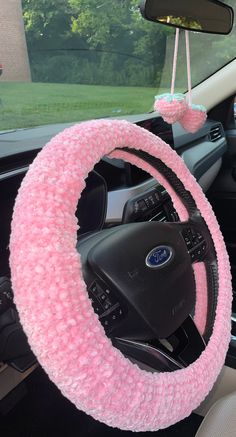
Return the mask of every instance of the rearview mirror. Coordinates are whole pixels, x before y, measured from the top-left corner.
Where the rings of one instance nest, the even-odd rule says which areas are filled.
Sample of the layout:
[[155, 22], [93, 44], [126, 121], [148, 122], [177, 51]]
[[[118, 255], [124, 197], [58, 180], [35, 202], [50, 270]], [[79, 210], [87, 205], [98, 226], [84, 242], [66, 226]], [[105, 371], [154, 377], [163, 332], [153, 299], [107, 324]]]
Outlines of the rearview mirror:
[[217, 0], [143, 0], [140, 5], [140, 10], [143, 17], [148, 20], [167, 25], [193, 31], [200, 32], [220, 34], [229, 34], [232, 29], [234, 17], [233, 9], [229, 6]]

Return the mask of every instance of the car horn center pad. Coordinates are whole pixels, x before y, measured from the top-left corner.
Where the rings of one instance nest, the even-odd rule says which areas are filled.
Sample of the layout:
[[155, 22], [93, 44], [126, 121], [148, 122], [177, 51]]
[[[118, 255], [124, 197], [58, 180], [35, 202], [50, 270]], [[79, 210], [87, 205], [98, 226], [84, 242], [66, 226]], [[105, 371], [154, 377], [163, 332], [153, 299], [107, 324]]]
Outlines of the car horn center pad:
[[[112, 233], [106, 238], [102, 238], [90, 251], [88, 255], [89, 265], [99, 278], [104, 278], [105, 283], [110, 283], [113, 289], [118, 290], [119, 294], [140, 314], [150, 328], [154, 337], [160, 339], [166, 338], [178, 329], [194, 308], [195, 300], [195, 281], [191, 262], [186, 245], [180, 232], [179, 228], [174, 228], [171, 224], [155, 222], [132, 223], [116, 227]], [[171, 249], [171, 255], [164, 265], [147, 266], [147, 257], [161, 247]]]
[[[126, 430], [141, 431], [152, 431], [167, 427], [189, 415], [202, 401], [211, 389], [224, 363], [230, 337], [230, 323], [232, 294], [229, 262], [222, 236], [214, 214], [200, 187], [186, 167], [182, 159], [162, 140], [145, 130], [126, 121], [114, 120], [98, 120], [79, 124], [65, 130], [50, 141], [37, 156], [23, 181], [16, 200], [13, 217], [10, 244], [10, 260], [13, 288], [20, 318], [32, 349], [45, 371], [66, 397], [80, 409], [108, 425]], [[212, 335], [204, 351], [197, 360], [186, 368], [169, 373], [151, 373], [144, 371], [124, 357], [120, 351], [113, 347], [93, 310], [83, 278], [79, 254], [76, 249], [77, 223], [75, 212], [78, 200], [85, 185], [85, 179], [96, 163], [105, 155], [109, 154], [117, 148], [121, 149], [126, 147], [145, 151], [163, 161], [177, 176], [191, 193], [211, 233], [217, 255], [219, 280], [219, 291], [215, 321]], [[180, 200], [171, 192], [171, 196], [175, 206], [180, 205]], [[114, 151], [113, 156], [122, 157], [123, 150]], [[142, 167], [149, 170], [150, 166], [143, 163]]]

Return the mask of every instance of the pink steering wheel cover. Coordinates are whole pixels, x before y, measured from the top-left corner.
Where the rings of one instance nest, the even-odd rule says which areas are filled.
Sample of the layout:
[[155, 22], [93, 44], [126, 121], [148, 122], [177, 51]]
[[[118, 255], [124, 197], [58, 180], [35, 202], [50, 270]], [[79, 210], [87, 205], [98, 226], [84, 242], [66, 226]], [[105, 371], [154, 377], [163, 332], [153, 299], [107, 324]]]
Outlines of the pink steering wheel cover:
[[[213, 212], [201, 189], [180, 158], [167, 144], [147, 131], [126, 121], [110, 120], [99, 120], [79, 124], [67, 129], [52, 139], [37, 156], [24, 179], [15, 203], [10, 244], [10, 261], [14, 294], [21, 320], [33, 351], [51, 379], [70, 400], [80, 409], [106, 424], [126, 430], [151, 431], [167, 427], [189, 415], [202, 401], [211, 389], [224, 363], [230, 337], [230, 324], [232, 292], [229, 262], [223, 239]], [[85, 179], [95, 164], [105, 155], [117, 148], [129, 147], [143, 150], [160, 159], [172, 169], [191, 193], [207, 224], [214, 241], [219, 270], [219, 292], [213, 333], [205, 350], [193, 364], [184, 369], [170, 373], [149, 373], [138, 368], [113, 347], [92, 308], [83, 279], [79, 255], [76, 250], [77, 228], [75, 212], [79, 196], [85, 186]]]

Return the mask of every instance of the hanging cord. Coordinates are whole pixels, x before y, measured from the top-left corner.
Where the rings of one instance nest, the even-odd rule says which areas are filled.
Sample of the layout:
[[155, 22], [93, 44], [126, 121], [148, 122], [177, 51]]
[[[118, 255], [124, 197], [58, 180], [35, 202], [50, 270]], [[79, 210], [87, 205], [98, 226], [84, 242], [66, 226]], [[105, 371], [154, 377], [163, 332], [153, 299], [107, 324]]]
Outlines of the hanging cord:
[[179, 38], [179, 28], [176, 28], [175, 41], [174, 53], [173, 62], [172, 76], [171, 87], [171, 93], [173, 96], [175, 89], [176, 71], [177, 63], [178, 54]]
[[192, 92], [191, 75], [191, 71], [190, 52], [189, 35], [189, 31], [185, 31], [185, 35], [186, 51], [187, 69], [188, 90], [188, 102], [190, 106], [192, 102]]

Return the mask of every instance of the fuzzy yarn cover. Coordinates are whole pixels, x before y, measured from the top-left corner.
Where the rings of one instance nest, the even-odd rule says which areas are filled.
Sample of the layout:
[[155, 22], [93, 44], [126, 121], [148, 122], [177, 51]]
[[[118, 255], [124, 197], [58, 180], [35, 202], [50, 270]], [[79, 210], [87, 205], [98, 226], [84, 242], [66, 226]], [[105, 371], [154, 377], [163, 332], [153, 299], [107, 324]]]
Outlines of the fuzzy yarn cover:
[[207, 116], [206, 109], [204, 106], [200, 105], [191, 104], [188, 108], [178, 120], [182, 127], [187, 131], [191, 133], [194, 133], [198, 131], [204, 124], [206, 120]]
[[167, 123], [172, 124], [178, 121], [184, 114], [187, 108], [186, 100], [184, 95], [180, 93], [173, 94], [169, 93], [159, 95], [155, 96], [154, 110], [159, 112], [162, 117]]
[[[126, 430], [141, 431], [152, 431], [167, 427], [189, 415], [202, 401], [211, 389], [223, 365], [230, 337], [231, 293], [230, 266], [223, 239], [213, 212], [201, 189], [179, 156], [162, 140], [145, 130], [126, 121], [112, 120], [100, 120], [81, 123], [64, 131], [52, 139], [38, 155], [31, 166], [22, 184], [17, 197], [14, 210], [10, 243], [10, 261], [14, 294], [21, 321], [33, 351], [49, 376], [64, 394], [80, 409], [108, 425]], [[187, 368], [169, 373], [149, 373], [140, 369], [123, 356], [121, 352], [113, 347], [91, 306], [83, 278], [79, 255], [76, 249], [77, 221], [74, 215], [79, 197], [85, 186], [85, 179], [93, 167], [103, 156], [111, 153], [117, 147], [129, 147], [143, 150], [160, 159], [173, 170], [192, 195], [206, 222], [214, 240], [219, 269], [219, 294], [213, 332], [208, 344], [199, 358]], [[180, 201], [175, 194], [174, 203], [179, 208]], [[113, 156], [122, 156], [123, 151], [115, 151]], [[150, 166], [142, 162], [142, 167], [149, 171]], [[184, 216], [184, 207], [178, 209]], [[197, 276], [203, 274], [200, 267]]]

